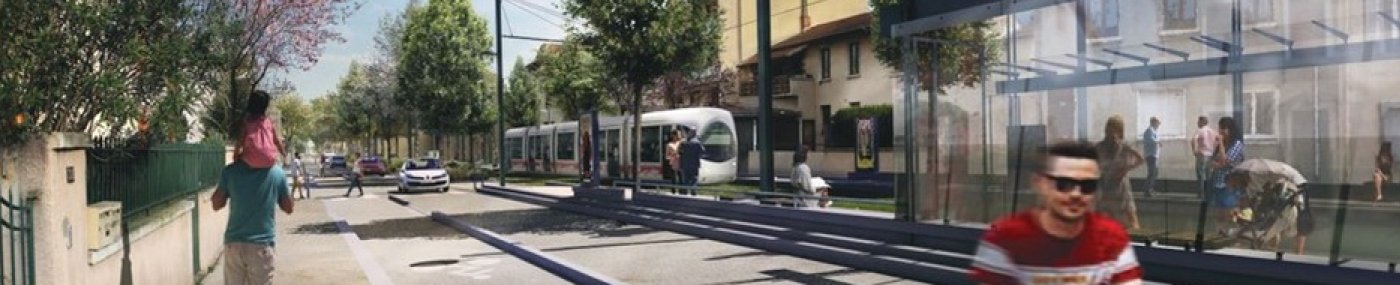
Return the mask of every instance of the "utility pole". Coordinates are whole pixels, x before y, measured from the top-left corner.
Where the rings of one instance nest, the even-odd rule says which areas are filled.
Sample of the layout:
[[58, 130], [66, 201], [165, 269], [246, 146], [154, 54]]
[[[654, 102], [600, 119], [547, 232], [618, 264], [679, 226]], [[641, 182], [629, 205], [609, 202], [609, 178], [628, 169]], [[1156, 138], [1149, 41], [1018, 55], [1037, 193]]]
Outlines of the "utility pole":
[[504, 92], [504, 82], [502, 30], [503, 22], [502, 23], [503, 0], [496, 0], [495, 2], [496, 50], [495, 48], [497, 72], [498, 76], [496, 76], [497, 90], [496, 98], [497, 104], [497, 119], [496, 123], [498, 148], [498, 164], [497, 168], [499, 185], [503, 187], [506, 186], [506, 182], [505, 175], [509, 168], [509, 164], [504, 135], [505, 131], [503, 120], [504, 106], [503, 102]]
[[770, 116], [772, 112], [771, 51], [771, 14], [770, 0], [757, 0], [757, 20], [758, 70], [757, 85], [759, 100], [758, 128], [759, 132], [758, 136], [760, 165], [760, 191], [774, 191], [774, 171], [771, 123]]

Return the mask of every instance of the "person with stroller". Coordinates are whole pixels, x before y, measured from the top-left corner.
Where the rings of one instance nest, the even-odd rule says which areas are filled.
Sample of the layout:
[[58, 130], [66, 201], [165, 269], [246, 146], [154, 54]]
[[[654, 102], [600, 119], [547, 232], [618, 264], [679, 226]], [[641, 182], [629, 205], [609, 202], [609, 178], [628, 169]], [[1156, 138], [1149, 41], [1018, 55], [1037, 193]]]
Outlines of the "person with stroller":
[[1312, 214], [1309, 210], [1302, 184], [1307, 182], [1299, 177], [1290, 177], [1281, 173], [1263, 173], [1263, 175], [1252, 175], [1244, 170], [1235, 170], [1224, 178], [1232, 189], [1242, 189], [1246, 192], [1239, 199], [1239, 205], [1231, 211], [1239, 228], [1231, 230], [1232, 235], [1258, 243], [1266, 243], [1276, 251], [1280, 250], [1280, 245], [1285, 238], [1294, 238], [1296, 253], [1302, 254], [1308, 242], [1308, 236], [1313, 230]]

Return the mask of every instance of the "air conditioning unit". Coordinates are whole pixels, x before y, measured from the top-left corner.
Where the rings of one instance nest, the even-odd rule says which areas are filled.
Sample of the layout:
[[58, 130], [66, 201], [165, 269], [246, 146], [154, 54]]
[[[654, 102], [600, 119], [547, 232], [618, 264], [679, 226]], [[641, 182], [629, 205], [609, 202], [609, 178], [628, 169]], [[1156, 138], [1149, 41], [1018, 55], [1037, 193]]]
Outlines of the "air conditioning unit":
[[88, 239], [87, 244], [89, 250], [98, 250], [117, 241], [121, 230], [120, 225], [122, 218], [122, 207], [120, 202], [112, 201], [104, 201], [88, 205], [87, 210], [86, 231]]

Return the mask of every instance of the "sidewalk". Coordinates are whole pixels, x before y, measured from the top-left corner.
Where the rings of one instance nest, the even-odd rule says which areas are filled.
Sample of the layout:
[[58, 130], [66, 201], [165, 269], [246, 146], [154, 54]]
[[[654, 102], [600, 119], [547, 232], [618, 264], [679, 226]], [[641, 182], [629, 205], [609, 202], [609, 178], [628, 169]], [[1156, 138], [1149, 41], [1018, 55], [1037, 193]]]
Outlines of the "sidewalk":
[[[297, 200], [296, 209], [293, 215], [277, 213], [277, 239], [274, 284], [370, 284], [348, 246], [337, 233], [333, 219], [327, 214], [323, 201], [316, 199]], [[200, 284], [225, 284], [223, 265], [225, 261], [222, 257], [210, 274], [205, 277]]]

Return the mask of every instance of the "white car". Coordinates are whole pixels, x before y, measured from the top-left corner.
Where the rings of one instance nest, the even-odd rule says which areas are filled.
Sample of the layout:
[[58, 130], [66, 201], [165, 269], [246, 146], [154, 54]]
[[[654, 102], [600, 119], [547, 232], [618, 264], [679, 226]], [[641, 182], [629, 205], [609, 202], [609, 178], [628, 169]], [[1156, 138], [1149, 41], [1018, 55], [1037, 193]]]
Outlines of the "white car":
[[449, 176], [446, 170], [438, 159], [427, 158], [405, 161], [399, 170], [399, 181], [398, 189], [401, 192], [414, 191], [436, 191], [447, 192], [451, 181]]

